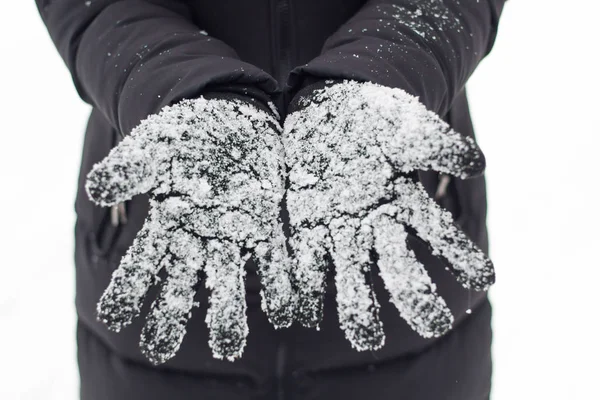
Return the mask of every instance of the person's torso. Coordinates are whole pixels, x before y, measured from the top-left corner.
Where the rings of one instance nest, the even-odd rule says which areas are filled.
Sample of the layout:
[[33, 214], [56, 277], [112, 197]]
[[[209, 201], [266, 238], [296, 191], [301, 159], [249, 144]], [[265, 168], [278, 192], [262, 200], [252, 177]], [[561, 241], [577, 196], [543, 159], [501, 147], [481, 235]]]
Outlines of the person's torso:
[[[377, 292], [382, 307], [381, 316], [387, 337], [385, 347], [375, 353], [357, 352], [351, 348], [337, 324], [333, 286], [330, 280], [326, 303], [325, 318], [319, 331], [301, 328], [296, 325], [289, 329], [274, 332], [260, 310], [259, 281], [251, 266], [247, 277], [250, 333], [244, 357], [234, 363], [211, 359], [204, 317], [206, 309], [206, 290], [200, 290], [197, 299], [202, 306], [194, 309], [186, 337], [178, 354], [166, 364], [167, 368], [187, 371], [216, 372], [249, 375], [259, 379], [280, 368], [292, 370], [311, 370], [366, 363], [416, 352], [432, 343], [410, 330], [389, 301], [382, 282], [376, 280]], [[355, 14], [364, 2], [359, 0], [266, 0], [247, 2], [224, 0], [214, 2], [188, 1], [198, 27], [231, 46], [242, 60], [262, 68], [276, 78], [282, 87], [291, 69], [307, 62], [319, 54], [326, 39]], [[127, 224], [110, 209], [94, 206], [88, 199], [84, 189], [85, 177], [94, 163], [100, 161], [118, 141], [118, 133], [99, 112], [94, 111], [89, 123], [84, 146], [76, 206], [78, 218], [76, 233], [77, 309], [82, 322], [95, 333], [118, 355], [142, 363], [148, 363], [138, 349], [139, 335], [144, 318], [138, 318], [135, 323], [118, 334], [110, 332], [95, 318], [95, 305], [110, 279], [112, 273], [143, 223], [148, 205], [146, 196], [138, 196], [126, 204]], [[467, 181], [441, 179], [435, 173], [421, 173], [421, 180], [431, 194], [440, 193], [439, 202], [453, 213], [459, 225], [483, 249], [487, 250], [487, 236], [485, 226], [485, 185], [483, 176]], [[467, 317], [467, 310], [480, 304], [485, 295], [464, 290], [449, 273], [441, 261], [430, 255], [426, 245], [411, 237], [413, 249], [426, 266], [441, 295], [446, 301], [459, 322]], [[464, 90], [455, 100], [452, 108], [446, 118], [455, 130], [468, 135], [473, 134]], [[147, 307], [155, 294], [154, 290], [148, 295]]]

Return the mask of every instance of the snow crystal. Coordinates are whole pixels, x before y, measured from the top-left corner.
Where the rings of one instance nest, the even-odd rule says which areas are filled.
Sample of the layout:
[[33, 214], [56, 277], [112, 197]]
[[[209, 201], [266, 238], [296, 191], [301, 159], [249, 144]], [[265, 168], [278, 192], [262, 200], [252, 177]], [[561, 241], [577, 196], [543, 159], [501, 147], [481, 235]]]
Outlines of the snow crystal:
[[232, 360], [242, 355], [248, 333], [244, 284], [246, 259], [251, 256], [256, 259], [263, 284], [263, 307], [276, 328], [291, 324], [294, 297], [289, 278], [289, 264], [285, 248], [285, 238], [279, 217], [285, 179], [284, 153], [280, 137], [281, 129], [276, 117], [238, 100], [200, 99], [186, 100], [146, 119], [89, 173], [86, 188], [91, 199], [100, 205], [109, 206], [125, 201], [138, 194], [149, 192], [151, 208], [145, 224], [121, 262], [98, 305], [98, 317], [116, 332], [127, 325], [139, 314], [144, 297], [161, 269], [165, 269], [168, 277], [153, 305], [141, 338], [141, 349], [153, 363], [162, 363], [174, 356], [183, 340], [194, 303], [195, 286], [201, 268], [206, 272], [206, 285], [211, 291], [206, 322], [209, 328], [209, 344], [215, 357]]
[[436, 289], [425, 269], [406, 245], [406, 226], [413, 227], [419, 236], [430, 244], [434, 254], [444, 256], [465, 287], [484, 290], [493, 282], [493, 267], [483, 253], [453, 224], [451, 215], [439, 207], [427, 194], [422, 186], [406, 177], [413, 171], [429, 169], [463, 178], [480, 173], [484, 167], [484, 158], [474, 141], [455, 132], [434, 113], [429, 111], [414, 97], [403, 91], [373, 84], [345, 81], [316, 91], [299, 102], [301, 109], [288, 116], [284, 129], [284, 141], [290, 181], [287, 198], [292, 234], [290, 241], [293, 252], [293, 277], [299, 290], [298, 313], [300, 322], [307, 326], [317, 326], [322, 315], [322, 300], [326, 270], [325, 258], [330, 256], [335, 265], [338, 313], [341, 326], [353, 346], [358, 350], [377, 349], [383, 345], [385, 339], [378, 315], [379, 306], [367, 277], [372, 262], [377, 261], [383, 281], [401, 315], [415, 331], [425, 337], [439, 336], [451, 328], [453, 318], [443, 299], [436, 294]]
[[[418, 35], [423, 39], [436, 41], [441, 38], [440, 32], [453, 30], [461, 33], [464, 29], [462, 21], [454, 14], [442, 0], [430, 0], [426, 1], [414, 0], [409, 0], [404, 5], [392, 4], [376, 5], [376, 10], [382, 15], [398, 24], [406, 26], [413, 32]], [[391, 27], [393, 23], [387, 22], [385, 27]], [[399, 33], [403, 30], [394, 29]]]

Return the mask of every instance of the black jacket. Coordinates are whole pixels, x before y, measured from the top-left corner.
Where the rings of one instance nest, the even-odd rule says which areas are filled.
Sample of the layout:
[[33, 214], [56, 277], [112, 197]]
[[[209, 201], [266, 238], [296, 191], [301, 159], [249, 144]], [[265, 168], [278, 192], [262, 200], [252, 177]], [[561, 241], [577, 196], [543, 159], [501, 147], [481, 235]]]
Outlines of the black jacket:
[[[380, 290], [381, 316], [388, 339], [384, 348], [376, 353], [358, 353], [351, 349], [337, 325], [332, 294], [327, 299], [325, 320], [320, 332], [297, 327], [275, 333], [261, 313], [257, 277], [251, 273], [248, 278], [248, 292], [250, 335], [243, 359], [232, 363], [211, 358], [204, 321], [206, 294], [202, 289], [197, 297], [202, 307], [195, 309], [184, 344], [175, 359], [153, 370], [137, 348], [143, 317], [119, 334], [112, 333], [96, 320], [95, 306], [112, 273], [141, 226], [147, 211], [147, 199], [140, 195], [128, 203], [128, 223], [112, 226], [110, 210], [94, 206], [83, 191], [85, 177], [94, 163], [100, 161], [118, 141], [147, 116], [180, 99], [195, 97], [202, 93], [232, 87], [272, 97], [283, 112], [296, 91], [309, 83], [328, 78], [370, 81], [405, 90], [417, 96], [430, 109], [445, 117], [455, 130], [473, 136], [464, 84], [492, 46], [504, 0], [222, 0], [218, 1], [138, 0], [35, 0], [55, 44], [70, 71], [81, 98], [93, 106], [85, 139], [76, 208], [78, 218], [76, 228], [77, 308], [79, 319], [79, 359], [82, 376], [82, 396], [87, 399], [118, 398], [116, 394], [98, 394], [111, 387], [130, 387], [129, 378], [146, 377], [147, 392], [138, 398], [151, 398], [162, 390], [153, 386], [161, 376], [185, 380], [200, 376], [238, 376], [238, 382], [267, 382], [277, 376], [305, 376], [324, 370], [380, 363], [427, 352], [429, 348], [450, 339], [426, 340], [411, 331], [388, 301], [384, 290]], [[485, 182], [483, 177], [465, 181], [452, 180], [440, 203], [452, 211], [462, 229], [483, 248], [487, 250]], [[411, 242], [455, 316], [457, 327], [450, 336], [459, 334], [469, 324], [467, 308], [480, 309], [489, 317], [485, 294], [466, 292], [418, 240]], [[490, 337], [488, 320], [486, 331], [474, 336], [488, 360]], [[439, 183], [437, 174], [421, 173], [421, 180], [432, 194]], [[461, 352], [447, 365], [449, 370], [462, 364]], [[477, 378], [471, 373], [463, 381]]]

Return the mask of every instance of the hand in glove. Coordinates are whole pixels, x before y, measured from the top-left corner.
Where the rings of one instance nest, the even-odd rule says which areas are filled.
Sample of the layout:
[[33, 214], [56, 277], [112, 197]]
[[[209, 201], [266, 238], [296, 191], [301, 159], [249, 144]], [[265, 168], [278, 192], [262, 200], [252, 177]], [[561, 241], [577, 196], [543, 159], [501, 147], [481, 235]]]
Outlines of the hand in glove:
[[287, 199], [292, 235], [290, 243], [293, 251], [293, 279], [299, 291], [298, 318], [304, 326], [318, 326], [322, 313], [328, 258], [334, 263], [339, 320], [347, 338], [357, 350], [373, 350], [383, 346], [385, 338], [378, 314], [379, 306], [368, 277], [375, 262], [393, 303], [412, 329], [424, 337], [437, 337], [452, 328], [453, 316], [422, 265], [406, 244], [408, 228], [430, 245], [433, 254], [445, 258], [450, 269], [466, 289], [485, 290], [494, 282], [493, 266], [483, 253], [454, 225], [450, 213], [443, 210], [429, 197], [422, 186], [408, 177], [415, 171], [429, 169], [463, 178], [480, 174], [485, 166], [483, 155], [473, 140], [455, 132], [435, 114], [429, 111], [414, 97], [401, 90], [384, 87], [375, 84], [348, 81], [313, 91], [308, 97], [299, 96], [284, 124], [284, 142], [290, 182]]
[[140, 345], [145, 355], [154, 363], [159, 364], [174, 356], [183, 339], [194, 302], [195, 286], [199, 280], [199, 271], [204, 270], [207, 286], [211, 291], [206, 321], [209, 328], [209, 344], [215, 357], [231, 360], [242, 355], [248, 333], [244, 281], [244, 265], [249, 257], [255, 257], [261, 276], [263, 307], [275, 327], [289, 326], [293, 317], [293, 292], [290, 285], [285, 239], [279, 219], [280, 205], [284, 192], [284, 168], [280, 125], [271, 113], [235, 98], [199, 99], [180, 102], [145, 120], [89, 173], [86, 188], [91, 199], [99, 205], [110, 206], [129, 199], [134, 195], [149, 192], [151, 209], [144, 225], [113, 275], [110, 283], [98, 304], [99, 319], [117, 332], [138, 315], [148, 289], [157, 280], [157, 275], [164, 267], [167, 276], [147, 318]]

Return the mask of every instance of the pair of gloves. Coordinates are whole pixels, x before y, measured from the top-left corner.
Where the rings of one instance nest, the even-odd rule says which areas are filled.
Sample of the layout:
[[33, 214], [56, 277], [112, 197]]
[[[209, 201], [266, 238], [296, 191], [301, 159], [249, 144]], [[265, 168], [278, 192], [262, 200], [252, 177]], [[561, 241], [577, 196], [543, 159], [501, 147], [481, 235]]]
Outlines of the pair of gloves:
[[[375, 261], [394, 305], [410, 327], [424, 337], [438, 337], [452, 328], [453, 316], [424, 268], [406, 244], [407, 227], [429, 244], [433, 253], [447, 260], [450, 269], [466, 289], [485, 290], [495, 281], [492, 263], [453, 223], [451, 215], [439, 207], [414, 178], [415, 170], [432, 170], [466, 179], [484, 171], [484, 156], [472, 139], [461, 136], [407, 92], [374, 84], [343, 81], [311, 89], [295, 99], [282, 128], [275, 111], [261, 104], [227, 95], [184, 100], [146, 119], [89, 173], [86, 189], [91, 199], [101, 206], [111, 206], [146, 192], [150, 197], [150, 211], [144, 225], [113, 275], [111, 282], [98, 304], [99, 319], [117, 332], [139, 315], [144, 297], [162, 269], [167, 273], [158, 297], [153, 303], [141, 336], [141, 351], [156, 365], [174, 357], [185, 335], [201, 270], [211, 294], [206, 320], [209, 330], [209, 344], [215, 357], [233, 360], [242, 354], [248, 333], [244, 283], [246, 262], [251, 256], [257, 264], [261, 282], [262, 307], [275, 328], [288, 327], [295, 319], [305, 326], [317, 327], [322, 317], [327, 268], [334, 264], [339, 324], [356, 350], [375, 350], [384, 345], [385, 336], [378, 315], [379, 306], [368, 276]], [[291, 237], [285, 237], [280, 216], [281, 207], [288, 207]]]

